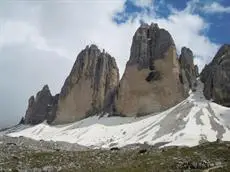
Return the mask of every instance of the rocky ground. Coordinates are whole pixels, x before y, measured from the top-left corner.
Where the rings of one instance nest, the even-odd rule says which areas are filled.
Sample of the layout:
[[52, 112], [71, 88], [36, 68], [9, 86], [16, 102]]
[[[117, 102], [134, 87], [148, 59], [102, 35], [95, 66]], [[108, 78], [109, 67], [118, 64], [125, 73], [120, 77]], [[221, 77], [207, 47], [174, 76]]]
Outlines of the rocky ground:
[[11, 138], [3, 136], [5, 137], [0, 137], [0, 171], [41, 172], [69, 171], [78, 172], [98, 172], [96, 171], [105, 172], [140, 172], [175, 171], [187, 171], [185, 172], [194, 171], [196, 172], [201, 171], [207, 172], [220, 171], [229, 171], [230, 165], [230, 142], [221, 142], [205, 143], [199, 146], [190, 148], [186, 147], [178, 147], [162, 148], [160, 149], [156, 147], [145, 145], [134, 145], [119, 149], [115, 147], [108, 150], [93, 150], [77, 145], [60, 142], [56, 143], [52, 142], [39, 141], [35, 141], [21, 137], [22, 138]]

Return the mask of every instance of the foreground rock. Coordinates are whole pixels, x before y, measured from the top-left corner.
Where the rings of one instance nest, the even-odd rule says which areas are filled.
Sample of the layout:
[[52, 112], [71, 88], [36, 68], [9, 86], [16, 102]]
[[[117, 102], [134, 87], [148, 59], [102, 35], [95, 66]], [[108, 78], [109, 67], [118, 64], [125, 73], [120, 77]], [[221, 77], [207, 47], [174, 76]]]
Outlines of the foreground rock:
[[198, 67], [194, 65], [193, 57], [193, 53], [189, 48], [183, 47], [181, 50], [181, 54], [179, 58], [180, 68], [181, 72], [181, 80], [184, 86], [185, 92], [187, 94], [190, 89], [194, 91], [196, 90], [197, 82], [196, 78], [199, 74], [198, 73]]
[[58, 93], [57, 95], [53, 97], [50, 92], [48, 85], [45, 85], [42, 89], [42, 90], [37, 93], [36, 97], [32, 96], [30, 98], [28, 103], [28, 107], [26, 113], [25, 118], [23, 122], [26, 124], [37, 124], [42, 122], [46, 119], [48, 123], [52, 122], [55, 117], [56, 112], [56, 108], [58, 97]]
[[222, 105], [230, 107], [230, 45], [223, 45], [219, 50], [209, 65], [206, 65], [201, 74], [201, 80], [204, 84], [204, 93], [205, 97], [209, 100], [211, 99], [215, 102]]
[[183, 85], [181, 83], [179, 77], [180, 70], [176, 52], [176, 48], [173, 40], [168, 31], [159, 28], [157, 24], [146, 25], [148, 24], [142, 24], [135, 33], [132, 44], [130, 58], [126, 65], [126, 69], [118, 87], [113, 110], [114, 110], [114, 114], [129, 116], [140, 116], [155, 112], [159, 112], [171, 107], [183, 100], [185, 97]]
[[[142, 171], [146, 172], [159, 171], [168, 171], [177, 172], [188, 170], [192, 172], [212, 169], [216, 169], [220, 171], [229, 171], [230, 166], [229, 153], [230, 153], [229, 142], [217, 143], [216, 142], [203, 144], [198, 146], [189, 148], [187, 147], [175, 147], [161, 148], [161, 149], [150, 146], [143, 148], [144, 147], [130, 148], [122, 148], [114, 150], [78, 149], [67, 149], [69, 150], [62, 149], [58, 150], [55, 142], [34, 141], [30, 140], [27, 141], [26, 138], [6, 138], [2, 139], [0, 138], [0, 171], [10, 171], [29, 172], [27, 171], [42, 172], [72, 171], [76, 172], [89, 171], [97, 172], [106, 171]], [[31, 141], [32, 144], [27, 144]], [[57, 143], [58, 146], [61, 143]]]
[[79, 54], [70, 74], [67, 78], [61, 91], [58, 104], [57, 112], [57, 116], [54, 122], [55, 124], [73, 122], [81, 119], [91, 115], [94, 115], [103, 111], [108, 110], [113, 99], [114, 93], [119, 81], [119, 73], [117, 65], [114, 58], [105, 52], [101, 52], [96, 45], [91, 45], [90, 47], [88, 46]]

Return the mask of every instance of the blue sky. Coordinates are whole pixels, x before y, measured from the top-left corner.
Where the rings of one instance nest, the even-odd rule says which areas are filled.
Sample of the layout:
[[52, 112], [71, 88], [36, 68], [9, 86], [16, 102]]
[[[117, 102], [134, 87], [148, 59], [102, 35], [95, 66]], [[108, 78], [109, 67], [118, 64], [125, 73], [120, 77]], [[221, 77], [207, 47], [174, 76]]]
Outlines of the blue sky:
[[221, 44], [230, 43], [230, 0], [134, 0], [87, 0], [65, 1], [18, 1], [0, 0], [0, 76], [1, 80], [0, 89], [0, 128], [14, 124], [25, 114], [29, 97], [36, 94], [45, 84], [48, 84], [53, 94], [60, 92], [60, 90], [66, 77], [69, 73], [74, 62], [79, 52], [89, 44], [97, 44], [100, 49], [104, 49], [115, 58], [119, 68], [121, 77], [129, 57], [132, 38], [141, 21], [148, 23], [158, 23], [159, 27], [166, 29], [170, 32], [175, 42], [178, 54], [183, 46], [190, 48], [194, 54], [194, 60], [201, 70], [203, 66], [211, 61]]
[[119, 24], [123, 24], [128, 21], [129, 17], [135, 18], [136, 14], [142, 13], [146, 11], [151, 15], [151, 13], [155, 13], [159, 18], [167, 18], [171, 14], [173, 10], [182, 11], [187, 8], [189, 3], [191, 3], [191, 14], [198, 15], [204, 19], [209, 25], [209, 27], [204, 33], [211, 41], [218, 44], [229, 43], [230, 41], [230, 0], [199, 0], [201, 1], [195, 0], [159, 0], [145, 1], [149, 5], [143, 5], [137, 4], [135, 0], [128, 0], [125, 2], [124, 9], [120, 12], [116, 13], [114, 17], [114, 22]]

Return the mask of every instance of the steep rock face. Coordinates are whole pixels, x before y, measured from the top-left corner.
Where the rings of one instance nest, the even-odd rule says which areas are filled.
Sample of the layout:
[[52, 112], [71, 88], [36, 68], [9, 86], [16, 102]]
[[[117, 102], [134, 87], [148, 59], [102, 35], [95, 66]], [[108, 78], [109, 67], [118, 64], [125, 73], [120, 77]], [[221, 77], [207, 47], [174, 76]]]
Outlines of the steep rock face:
[[168, 108], [182, 101], [185, 97], [184, 90], [179, 78], [180, 69], [178, 63], [174, 41], [168, 31], [159, 28], [157, 24], [142, 24], [138, 29], [134, 35], [131, 50], [130, 58], [126, 65], [126, 69], [117, 89], [113, 110], [116, 115], [135, 116], [144, 115], [155, 112], [158, 112]]
[[217, 103], [226, 106], [230, 107], [230, 45], [225, 44], [221, 47], [210, 64], [205, 66], [201, 74], [201, 80], [204, 84], [204, 94], [207, 99], [212, 99]]
[[[54, 99], [54, 98], [51, 94], [48, 85], [45, 85], [42, 89], [42, 90], [37, 93], [36, 98], [33, 96], [31, 96], [28, 103], [28, 107], [26, 113], [24, 123], [27, 124], [37, 124], [42, 122], [46, 119], [49, 124], [55, 118], [55, 114], [56, 114], [53, 109], [56, 105]], [[57, 97], [57, 96], [58, 95], [54, 96]]]
[[197, 81], [196, 78], [198, 74], [198, 67], [194, 65], [193, 58], [193, 53], [189, 48], [183, 47], [181, 50], [181, 54], [179, 58], [180, 68], [181, 72], [180, 76], [183, 84], [184, 85], [184, 89], [186, 93], [191, 89], [191, 90], [195, 91], [197, 85]]
[[96, 45], [91, 45], [90, 47], [88, 46], [79, 54], [70, 74], [67, 78], [61, 91], [59, 98], [57, 110], [57, 115], [54, 124], [72, 122], [83, 118], [88, 116], [93, 115], [104, 110], [109, 110], [111, 102], [112, 102], [115, 89], [118, 84], [119, 80], [119, 72], [114, 58], [107, 53], [100, 51]]

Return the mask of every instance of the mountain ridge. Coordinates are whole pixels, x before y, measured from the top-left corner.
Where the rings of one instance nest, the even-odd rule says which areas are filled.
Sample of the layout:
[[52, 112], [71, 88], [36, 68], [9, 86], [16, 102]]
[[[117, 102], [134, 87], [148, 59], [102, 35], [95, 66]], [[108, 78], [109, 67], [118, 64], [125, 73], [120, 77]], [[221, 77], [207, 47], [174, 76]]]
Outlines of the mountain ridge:
[[69, 124], [54, 126], [50, 126], [44, 123], [39, 124], [25, 129], [16, 131], [8, 134], [11, 137], [18, 137], [22, 136], [31, 138], [36, 140], [55, 141], [63, 141], [71, 143], [75, 143], [92, 148], [108, 148], [116, 146], [121, 147], [133, 144], [142, 143], [153, 145], [161, 143], [164, 146], [194, 146], [204, 142], [220, 140], [230, 140], [230, 130], [228, 125], [230, 121], [230, 117], [227, 116], [230, 111], [230, 108], [224, 107], [205, 99], [202, 95], [203, 89], [203, 84], [198, 80], [197, 92], [190, 92], [190, 96], [188, 98], [177, 105], [165, 111], [158, 114], [153, 114], [146, 116], [135, 118], [137, 117], [106, 117], [94, 116]]
[[[115, 58], [108, 54], [105, 50], [101, 51], [95, 44], [88, 46], [79, 53], [69, 75], [66, 79], [60, 93], [53, 97], [49, 92], [41, 91], [44, 95], [35, 102], [33, 95], [28, 102], [28, 108], [25, 117], [25, 124], [36, 124], [48, 119], [48, 122], [54, 124], [61, 124], [73, 122], [99, 113], [108, 113], [112, 116], [142, 116], [157, 112], [163, 111], [171, 107], [184, 100], [188, 95], [189, 88], [195, 90], [196, 85], [195, 80], [196, 76], [192, 50], [183, 46], [180, 58], [177, 57], [175, 44], [171, 35], [167, 30], [160, 28], [156, 23], [148, 24], [142, 23], [133, 36], [132, 45], [130, 51], [130, 57], [126, 65], [126, 69], [120, 81], [119, 78], [119, 70], [117, 66]], [[55, 102], [50, 102], [52, 98]]]

